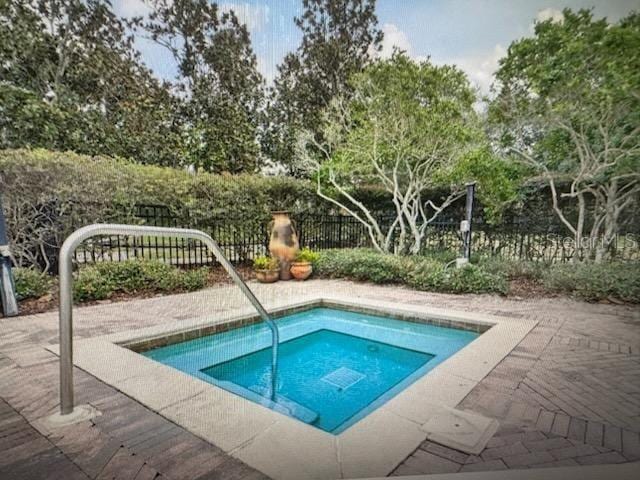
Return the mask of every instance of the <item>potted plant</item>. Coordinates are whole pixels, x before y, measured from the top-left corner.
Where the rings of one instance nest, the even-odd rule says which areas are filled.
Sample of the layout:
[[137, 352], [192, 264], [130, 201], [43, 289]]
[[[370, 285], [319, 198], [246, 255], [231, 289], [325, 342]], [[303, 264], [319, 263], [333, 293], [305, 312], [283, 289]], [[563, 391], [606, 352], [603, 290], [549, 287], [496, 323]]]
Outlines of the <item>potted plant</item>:
[[259, 256], [254, 259], [253, 266], [257, 280], [262, 283], [272, 283], [278, 280], [280, 271], [278, 259], [266, 256]]
[[296, 280], [305, 280], [312, 274], [312, 263], [318, 260], [319, 254], [306, 247], [299, 251], [291, 265], [291, 273]]

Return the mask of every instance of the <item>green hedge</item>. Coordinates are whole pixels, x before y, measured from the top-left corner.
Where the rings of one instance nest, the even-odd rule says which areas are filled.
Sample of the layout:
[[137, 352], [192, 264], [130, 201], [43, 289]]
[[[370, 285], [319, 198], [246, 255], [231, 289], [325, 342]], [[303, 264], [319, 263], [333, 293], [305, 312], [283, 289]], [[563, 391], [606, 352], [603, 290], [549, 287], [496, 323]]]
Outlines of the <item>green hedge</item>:
[[192, 291], [204, 288], [207, 283], [208, 270], [204, 268], [185, 271], [158, 261], [146, 260], [130, 260], [125, 262], [115, 263], [101, 263], [81, 268], [77, 274], [74, 283], [74, 300], [79, 301], [85, 301], [106, 299], [117, 293], [171, 292]]
[[455, 268], [449, 264], [448, 257], [440, 255], [429, 257], [422, 256], [402, 257], [381, 254], [367, 249], [350, 250], [329, 250], [321, 252], [314, 268], [319, 275], [334, 278], [344, 278], [383, 284], [399, 284], [426, 291], [457, 293], [491, 293], [506, 294], [509, 290], [509, 281], [525, 279], [536, 283], [548, 293], [568, 295], [588, 301], [597, 301], [614, 299], [634, 303], [640, 303], [640, 264], [633, 262], [628, 263], [616, 262], [599, 264], [587, 263], [553, 265], [496, 258], [476, 258], [473, 263], [463, 268]]
[[23, 300], [31, 298], [37, 298], [41, 297], [49, 292], [51, 287], [51, 279], [47, 276], [33, 269], [25, 268], [17, 268], [12, 270], [16, 292], [16, 296], [18, 300]]
[[479, 264], [485, 270], [491, 273], [502, 275], [509, 279], [523, 278], [537, 281], [541, 279], [544, 271], [553, 267], [550, 263], [527, 261], [509, 259], [505, 259], [498, 257], [481, 257], [479, 258], [473, 258], [473, 262]]
[[390, 255], [384, 255], [368, 249], [344, 249], [340, 250], [328, 250], [320, 252], [318, 260], [314, 263], [314, 269], [321, 275], [336, 278], [348, 278], [363, 281], [370, 281], [374, 283], [402, 283], [406, 275], [408, 264], [408, 257], [401, 257]]
[[52, 152], [44, 150], [0, 150], [0, 190], [7, 219], [13, 255], [19, 266], [48, 268], [42, 252], [47, 252], [50, 264], [56, 250], [73, 227], [99, 222], [141, 223], [134, 215], [136, 204], [159, 204], [169, 207], [173, 214], [191, 225], [219, 218], [244, 225], [248, 222], [264, 224], [270, 219], [270, 211], [286, 209], [298, 212], [309, 210], [320, 213], [329, 206], [320, 200], [310, 182], [284, 177], [268, 177], [257, 175], [215, 175], [206, 173], [190, 174], [185, 171], [170, 168], [135, 164], [125, 160], [102, 157], [90, 157], [67, 152]]
[[458, 269], [438, 260], [419, 256], [405, 257], [381, 254], [369, 249], [346, 249], [344, 250], [329, 250], [321, 252], [315, 267], [319, 275], [336, 278], [345, 278], [384, 284], [403, 284], [419, 290], [456, 293], [506, 293], [508, 289], [505, 276], [489, 272], [479, 266], [471, 265]]
[[138, 164], [125, 160], [106, 157], [93, 157], [67, 152], [53, 152], [41, 149], [29, 150], [0, 150], [0, 188], [7, 203], [19, 197], [36, 199], [41, 202], [51, 198], [59, 202], [72, 201], [80, 205], [84, 203], [126, 206], [138, 204], [161, 204], [177, 210], [188, 208], [196, 214], [211, 215], [264, 215], [275, 209], [294, 209], [317, 208], [321, 203], [314, 192], [314, 186], [309, 182], [282, 176], [272, 177], [245, 174], [241, 175], [217, 175], [206, 173], [190, 174], [183, 170]]
[[543, 285], [550, 291], [572, 295], [588, 301], [596, 301], [613, 298], [628, 302], [640, 303], [640, 265], [636, 262], [625, 263], [619, 262], [598, 264], [566, 264], [556, 265], [544, 271], [542, 278]]

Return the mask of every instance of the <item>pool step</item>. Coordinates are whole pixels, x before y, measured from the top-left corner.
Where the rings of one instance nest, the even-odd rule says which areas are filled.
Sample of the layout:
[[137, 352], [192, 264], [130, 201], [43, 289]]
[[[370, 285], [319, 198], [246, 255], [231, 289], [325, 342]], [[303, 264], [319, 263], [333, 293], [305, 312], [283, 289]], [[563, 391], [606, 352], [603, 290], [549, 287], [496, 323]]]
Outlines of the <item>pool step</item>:
[[[275, 401], [268, 398], [269, 392], [265, 389], [260, 389], [260, 394], [262, 395], [261, 404], [276, 411], [295, 418], [307, 424], [312, 424], [318, 420], [319, 416], [316, 412], [286, 397], [276, 393]], [[254, 388], [255, 391], [259, 390]]]

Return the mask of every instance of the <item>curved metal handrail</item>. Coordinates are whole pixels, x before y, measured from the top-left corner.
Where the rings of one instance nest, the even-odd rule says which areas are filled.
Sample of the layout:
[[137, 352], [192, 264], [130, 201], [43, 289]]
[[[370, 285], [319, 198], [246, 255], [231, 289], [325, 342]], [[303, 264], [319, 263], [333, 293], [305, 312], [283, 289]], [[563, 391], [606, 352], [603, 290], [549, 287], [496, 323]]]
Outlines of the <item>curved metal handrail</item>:
[[277, 362], [279, 335], [277, 327], [264, 308], [225, 256], [219, 246], [210, 236], [199, 230], [163, 227], [122, 225], [118, 224], [93, 224], [79, 229], [72, 233], [64, 242], [60, 251], [59, 276], [60, 300], [59, 322], [60, 336], [60, 408], [62, 416], [73, 412], [74, 404], [73, 377], [73, 360], [72, 337], [73, 333], [72, 316], [73, 299], [72, 288], [72, 261], [73, 253], [82, 241], [94, 236], [107, 235], [176, 237], [197, 240], [206, 245], [229, 274], [234, 282], [249, 300], [272, 331], [272, 361], [271, 398], [275, 399], [277, 375]]

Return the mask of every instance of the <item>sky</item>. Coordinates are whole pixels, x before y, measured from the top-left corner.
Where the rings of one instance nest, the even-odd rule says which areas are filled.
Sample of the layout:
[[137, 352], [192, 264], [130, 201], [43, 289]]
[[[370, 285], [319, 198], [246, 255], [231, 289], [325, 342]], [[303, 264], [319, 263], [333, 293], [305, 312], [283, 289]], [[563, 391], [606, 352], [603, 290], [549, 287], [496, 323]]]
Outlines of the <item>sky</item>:
[[[467, 73], [471, 81], [481, 94], [488, 93], [499, 59], [505, 56], [510, 42], [533, 34], [533, 25], [536, 20], [560, 19], [562, 9], [593, 8], [596, 17], [606, 17], [613, 23], [634, 10], [640, 11], [640, 0], [492, 0], [378, 0], [376, 7], [379, 24], [385, 35], [382, 47], [382, 56], [389, 56], [397, 46], [417, 60], [429, 58], [436, 64], [455, 64]], [[277, 74], [277, 66], [287, 52], [296, 50], [301, 38], [300, 30], [294, 25], [293, 17], [301, 13], [302, 0], [235, 0], [217, 2], [223, 10], [233, 9], [248, 27], [252, 37], [252, 44], [257, 56], [258, 67], [269, 84]], [[165, 49], [143, 39], [137, 39], [137, 45], [145, 62], [159, 78], [171, 79], [175, 74], [175, 65]], [[142, 0], [113, 0], [114, 10], [121, 16], [143, 15], [148, 11]]]

